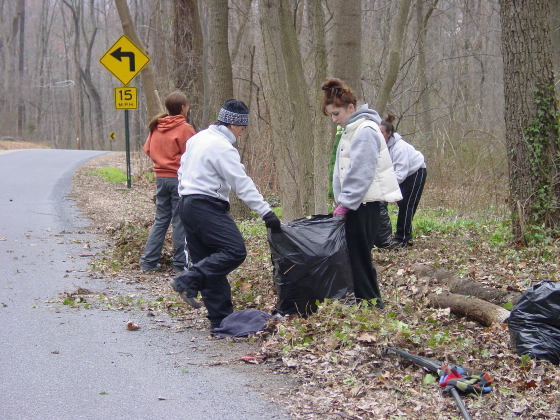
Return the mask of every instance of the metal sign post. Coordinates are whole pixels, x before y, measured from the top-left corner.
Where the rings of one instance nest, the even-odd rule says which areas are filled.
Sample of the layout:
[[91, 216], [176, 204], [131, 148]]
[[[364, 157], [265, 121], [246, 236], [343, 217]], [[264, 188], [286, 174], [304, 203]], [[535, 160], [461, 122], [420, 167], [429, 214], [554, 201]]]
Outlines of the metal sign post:
[[121, 82], [125, 86], [115, 88], [115, 109], [125, 109], [125, 133], [126, 155], [127, 179], [127, 187], [131, 189], [130, 137], [129, 132], [129, 109], [137, 109], [137, 96], [136, 87], [126, 87], [142, 69], [147, 65], [150, 60], [148, 56], [141, 50], [126, 36], [122, 35], [106, 52], [99, 60], [102, 65]]
[[127, 179], [127, 187], [131, 189], [131, 175], [130, 152], [130, 146], [129, 123], [129, 111], [130, 110], [126, 109], [124, 110], [125, 114], [125, 135], [126, 153], [126, 157]]

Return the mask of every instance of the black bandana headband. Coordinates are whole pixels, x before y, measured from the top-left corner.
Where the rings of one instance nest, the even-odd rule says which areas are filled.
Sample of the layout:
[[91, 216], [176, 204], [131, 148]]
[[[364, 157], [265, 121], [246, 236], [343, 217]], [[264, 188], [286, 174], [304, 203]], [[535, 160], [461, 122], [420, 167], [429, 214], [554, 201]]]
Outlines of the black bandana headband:
[[240, 126], [248, 126], [249, 122], [249, 114], [243, 114], [237, 113], [221, 108], [218, 115], [218, 121], [233, 125]]

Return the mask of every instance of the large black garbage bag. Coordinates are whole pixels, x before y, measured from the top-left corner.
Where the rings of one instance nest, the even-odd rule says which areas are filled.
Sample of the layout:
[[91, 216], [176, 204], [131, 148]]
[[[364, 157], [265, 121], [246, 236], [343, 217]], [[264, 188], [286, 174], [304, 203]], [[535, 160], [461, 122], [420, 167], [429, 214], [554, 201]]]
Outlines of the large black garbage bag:
[[525, 291], [516, 305], [512, 309], [508, 324], [512, 337], [512, 342], [518, 355], [528, 354], [537, 359], [545, 359], [556, 365], [560, 364], [560, 283], [545, 281], [537, 284]]
[[309, 218], [298, 219], [282, 225], [282, 233], [274, 233], [268, 230], [268, 238], [274, 270], [274, 278], [278, 299], [275, 312], [284, 315], [297, 313], [305, 317], [317, 310], [316, 300], [322, 301], [326, 298], [342, 298], [353, 295], [353, 280], [348, 254], [344, 224], [346, 217], [332, 217], [332, 215], [316, 215]]
[[380, 202], [380, 218], [378, 232], [374, 242], [374, 246], [378, 248], [386, 248], [392, 245], [392, 226], [390, 218], [388, 212], [388, 202]]

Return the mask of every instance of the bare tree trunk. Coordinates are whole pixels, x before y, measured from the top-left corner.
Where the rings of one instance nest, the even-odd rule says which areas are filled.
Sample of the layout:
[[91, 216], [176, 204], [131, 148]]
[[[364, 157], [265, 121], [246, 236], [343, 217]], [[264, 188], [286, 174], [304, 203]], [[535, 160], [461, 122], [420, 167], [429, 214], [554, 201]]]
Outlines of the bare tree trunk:
[[[93, 29], [90, 39], [88, 39], [84, 23], [84, 16], [83, 5], [79, 3], [72, 3], [67, 0], [63, 0], [64, 3], [72, 13], [72, 18], [75, 36], [74, 49], [74, 63], [76, 72], [80, 76], [76, 78], [81, 82], [77, 86], [80, 90], [82, 80], [93, 101], [93, 110], [95, 117], [95, 122], [89, 122], [93, 132], [88, 136], [84, 136], [85, 120], [85, 111], [82, 98], [84, 93], [78, 90], [78, 105], [77, 110], [80, 116], [80, 128], [77, 136], [80, 148], [103, 149], [104, 138], [103, 133], [104, 122], [103, 117], [101, 98], [92, 80], [91, 64], [92, 52], [93, 46], [98, 29], [95, 15], [94, 0], [90, 0], [89, 5], [89, 11]], [[86, 54], [85, 68], [82, 68], [80, 61], [81, 49], [80, 33], [82, 33], [85, 42]], [[90, 142], [85, 141], [89, 138]]]
[[235, 39], [231, 54], [231, 59], [232, 63], [235, 63], [239, 51], [239, 47], [248, 22], [249, 22], [249, 15], [252, 4], [252, 0], [245, 0], [244, 7], [242, 11], [242, 18], [241, 22], [238, 27], [235, 35]]
[[199, 16], [203, 38], [202, 70], [204, 87], [203, 92], [203, 107], [202, 116], [201, 129], [206, 128], [210, 122], [210, 93], [209, 66], [209, 38], [207, 25], [204, 10], [204, 0], [198, 0]]
[[[152, 51], [153, 59], [154, 76], [156, 80], [160, 102], [163, 96], [175, 89], [174, 81], [169, 72], [170, 62], [172, 62], [173, 50], [166, 41], [164, 25], [165, 22], [172, 19], [172, 9], [169, 4], [158, 1], [154, 3], [152, 12], [153, 16], [153, 31], [151, 23], [150, 27], [149, 37], [147, 38], [146, 47]], [[151, 35], [153, 33], [153, 38]]]
[[[18, 70], [18, 77], [20, 81], [19, 86], [23, 86], [21, 82], [24, 78], [24, 48], [25, 44], [24, 40], [25, 16], [25, 0], [19, 0], [18, 4], [19, 26], [19, 35]], [[23, 91], [19, 89], [18, 112], [18, 118], [17, 122], [19, 135], [23, 137], [26, 117], [25, 114], [26, 110], [23, 98]]]
[[228, 0], [211, 0], [208, 5], [208, 10], [210, 21], [210, 52], [213, 71], [212, 89], [210, 91], [211, 98], [210, 99], [211, 112], [215, 113], [214, 120], [220, 108], [227, 99], [233, 98], [233, 79], [228, 40]]
[[293, 119], [286, 111], [290, 108], [289, 99], [284, 90], [288, 83], [283, 58], [281, 52], [282, 48], [278, 34], [280, 34], [278, 7], [276, 0], [259, 0], [259, 13], [263, 44], [266, 70], [268, 81], [267, 102], [270, 112], [270, 123], [272, 131], [273, 150], [276, 166], [278, 170], [282, 205], [283, 209], [282, 220], [287, 221], [303, 217], [301, 201], [299, 194], [299, 172], [295, 144], [292, 129]]
[[295, 142], [298, 155], [300, 186], [300, 195], [303, 208], [303, 214], [310, 214], [314, 209], [313, 160], [313, 130], [310, 121], [312, 121], [312, 114], [310, 110], [310, 101], [308, 95], [308, 89], [304, 77], [304, 72], [301, 54], [297, 37], [293, 13], [289, 0], [279, 0], [279, 16], [281, 44], [288, 85], [288, 92], [292, 111], [294, 118]]
[[361, 84], [361, 30], [362, 24], [361, 20], [362, 14], [360, 1], [331, 0], [332, 4], [334, 25], [332, 35], [334, 42], [332, 53], [332, 57], [333, 61], [332, 66], [333, 72], [332, 76], [342, 79], [356, 94], [359, 100], [363, 100], [363, 90]]
[[560, 144], [557, 120], [557, 106], [549, 29], [550, 10], [547, 2], [537, 2], [530, 0], [500, 0], [502, 29], [502, 49], [504, 65], [505, 115], [510, 186], [513, 235], [518, 242], [526, 243], [534, 233], [542, 234], [542, 228], [557, 228], [560, 223], [560, 206], [558, 202], [560, 195]]
[[375, 108], [380, 115], [383, 116], [393, 87], [397, 79], [402, 57], [402, 48], [404, 32], [405, 32], [407, 24], [407, 19], [410, 7], [411, 0], [402, 0], [399, 9], [395, 22], [388, 64], [383, 80], [382, 85], [378, 93], [377, 99], [375, 103]]
[[[150, 119], [157, 115], [160, 111], [161, 104], [156, 93], [156, 87], [152, 63], [148, 62], [141, 72], [142, 83], [146, 100], [147, 110], [147, 117]], [[124, 33], [135, 45], [145, 53], [147, 53], [145, 48], [139, 36], [133, 23], [132, 17], [126, 0], [115, 0], [115, 2]]]
[[555, 75], [555, 82], [557, 99], [560, 100], [560, 0], [550, 0], [550, 12], [549, 21], [551, 41], [553, 67]]
[[327, 121], [321, 110], [321, 106], [323, 98], [323, 93], [321, 89], [321, 85], [327, 76], [327, 56], [325, 36], [325, 21], [323, 8], [321, 0], [310, 0], [310, 13], [312, 14], [313, 36], [313, 48], [315, 71], [315, 107], [313, 140], [314, 138], [314, 180], [315, 214], [327, 214], [328, 210], [327, 198], [328, 192], [328, 181], [329, 173], [328, 169], [330, 152], [332, 147], [333, 137], [328, 129]]
[[34, 119], [35, 128], [38, 130], [41, 126], [43, 121], [43, 92], [46, 79], [45, 62], [47, 58], [48, 47], [50, 40], [50, 36], [53, 26], [55, 12], [53, 11], [49, 16], [50, 6], [50, 2], [46, 0], [43, 0], [41, 14], [41, 26], [37, 36], [37, 42], [38, 48], [36, 61], [38, 64], [36, 68], [35, 76], [39, 81], [40, 88], [38, 90], [36, 106], [36, 115]]
[[431, 140], [433, 133], [430, 96], [430, 92], [428, 84], [426, 60], [426, 37], [429, 20], [433, 11], [437, 5], [439, 0], [434, 0], [425, 16], [424, 13], [423, 1], [417, 1], [416, 6], [416, 21], [418, 44], [417, 74], [420, 91], [419, 105], [422, 123], [421, 127], [421, 131], [424, 136], [425, 143], [428, 147], [428, 151], [433, 155], [433, 148], [434, 144]]
[[[6, 53], [6, 75], [5, 88], [8, 92], [15, 86], [21, 86], [20, 77], [17, 71], [23, 58], [22, 51], [18, 53], [19, 47], [19, 42], [21, 42], [21, 27], [25, 4], [24, 0], [18, 0], [15, 9], [15, 13], [12, 21], [11, 30], [6, 41], [7, 46]], [[11, 127], [10, 134], [20, 136], [23, 134], [20, 125], [19, 112], [22, 102], [21, 94], [21, 90], [16, 91], [14, 90], [8, 97], [5, 104], [1, 122], [6, 126]], [[16, 124], [13, 123], [15, 116], [17, 120]], [[14, 116], [14, 110], [18, 111]]]
[[[211, 59], [214, 71], [213, 73], [212, 88], [210, 91], [210, 100], [211, 108], [214, 113], [212, 118], [214, 121], [220, 108], [227, 99], [233, 98], [233, 75], [229, 50], [228, 33], [229, 9], [227, 0], [213, 0], [209, 2], [210, 28], [210, 39], [209, 39]], [[230, 211], [234, 219], [243, 219], [248, 217], [251, 213], [249, 208], [238, 198], [233, 190], [230, 195]]]
[[204, 87], [202, 71], [203, 41], [197, 2], [196, 0], [174, 0], [175, 7], [174, 30], [175, 60], [174, 68], [175, 72], [175, 83], [176, 87], [185, 93], [189, 99], [191, 105], [188, 120], [197, 130], [202, 124], [202, 107]]

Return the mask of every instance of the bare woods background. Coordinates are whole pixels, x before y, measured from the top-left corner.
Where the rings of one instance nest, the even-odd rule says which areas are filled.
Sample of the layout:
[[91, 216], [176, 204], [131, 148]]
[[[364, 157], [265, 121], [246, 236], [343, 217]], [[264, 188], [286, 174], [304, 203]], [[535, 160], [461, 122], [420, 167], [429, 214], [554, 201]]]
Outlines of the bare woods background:
[[[398, 116], [398, 131], [426, 156], [430, 177], [427, 198], [434, 205], [476, 210], [503, 206], [507, 197], [507, 163], [504, 117], [504, 91], [499, 1], [495, 0], [371, 0], [355, 1], [281, 0], [129, 0], [0, 0], [0, 137], [37, 142], [56, 148], [76, 148], [78, 139], [82, 149], [124, 150], [124, 112], [114, 110], [114, 88], [121, 84], [97, 61], [124, 31], [116, 4], [128, 5], [131, 19], [150, 59], [156, 87], [161, 99], [176, 88], [185, 91], [191, 100], [190, 121], [198, 131], [212, 121], [223, 100], [232, 95], [248, 103], [252, 112], [250, 129], [239, 145], [245, 166], [264, 194], [277, 193], [284, 198], [285, 211], [293, 206], [308, 213], [323, 209], [326, 169], [332, 141], [332, 123], [318, 111], [319, 85], [328, 76], [343, 77], [357, 92], [361, 100], [385, 115], [388, 111]], [[144, 75], [136, 77], [129, 86], [138, 86], [140, 109], [130, 112], [133, 150], [139, 150], [146, 138], [148, 115], [143, 89]], [[559, 8], [551, 6], [551, 28], [558, 27], [552, 22]], [[297, 197], [286, 198], [295, 185], [298, 192]], [[111, 132], [117, 133], [114, 142], [108, 138]]]

